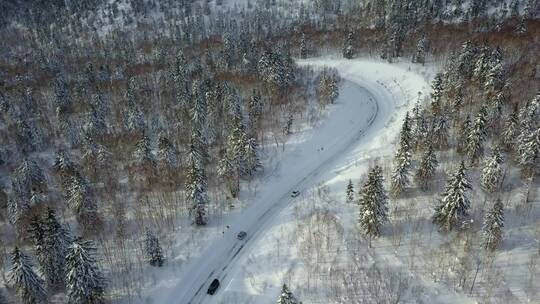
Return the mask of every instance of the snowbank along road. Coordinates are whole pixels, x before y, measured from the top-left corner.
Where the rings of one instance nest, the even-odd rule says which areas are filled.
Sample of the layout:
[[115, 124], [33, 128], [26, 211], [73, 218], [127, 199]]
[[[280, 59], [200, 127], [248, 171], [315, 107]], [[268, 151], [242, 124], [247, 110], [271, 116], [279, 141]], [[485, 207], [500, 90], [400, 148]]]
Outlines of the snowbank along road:
[[[378, 134], [389, 121], [398, 119], [397, 115], [404, 114], [411, 100], [410, 96], [415, 96], [416, 92], [407, 92], [412, 94], [405, 94], [404, 89], [400, 87], [401, 93], [396, 95], [396, 90], [388, 90], [389, 86], [399, 86], [399, 82], [387, 83], [379, 81], [382, 72], [385, 76], [407, 73], [419, 79], [407, 79], [418, 86], [426, 84], [422, 78], [397, 67], [386, 64], [366, 61], [331, 59], [313, 59], [299, 61], [299, 65], [310, 65], [316, 67], [328, 66], [336, 68], [344, 80], [340, 88], [340, 95], [336, 103], [330, 107], [327, 117], [316, 127], [293, 136], [287, 144], [287, 149], [282, 156], [279, 169], [275, 170], [264, 182], [260, 191], [254, 196], [251, 205], [239, 214], [230, 218], [227, 223], [231, 228], [226, 231], [221, 239], [216, 240], [197, 258], [192, 261], [182, 272], [184, 276], [176, 285], [152, 294], [153, 303], [177, 303], [186, 304], [211, 303], [217, 301], [217, 297], [206, 293], [211, 282], [217, 277], [221, 283], [217, 294], [226, 289], [241, 256], [249, 252], [255, 241], [259, 237], [272, 225], [272, 221], [283, 208], [295, 200], [291, 195], [292, 191], [304, 189], [313, 185], [321, 174], [333, 169], [341, 157], [355, 148], [377, 138]], [[239, 231], [247, 231], [247, 237], [239, 241], [236, 236]]]

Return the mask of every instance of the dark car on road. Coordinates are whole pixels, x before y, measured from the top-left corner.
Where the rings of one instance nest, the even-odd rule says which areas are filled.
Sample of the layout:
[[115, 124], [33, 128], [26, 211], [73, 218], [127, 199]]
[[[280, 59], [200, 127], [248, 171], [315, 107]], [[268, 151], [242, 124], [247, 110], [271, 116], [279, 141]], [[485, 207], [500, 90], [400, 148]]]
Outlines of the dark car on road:
[[295, 198], [295, 197], [299, 196], [300, 192], [301, 191], [299, 191], [295, 190], [297, 191], [292, 191], [291, 196], [291, 197]]
[[239, 240], [243, 240], [247, 235], [248, 234], [244, 231], [242, 231], [237, 234], [237, 239]]
[[219, 288], [220, 284], [219, 280], [218, 279], [214, 279], [210, 285], [207, 291], [208, 294], [213, 295], [214, 295], [218, 288]]

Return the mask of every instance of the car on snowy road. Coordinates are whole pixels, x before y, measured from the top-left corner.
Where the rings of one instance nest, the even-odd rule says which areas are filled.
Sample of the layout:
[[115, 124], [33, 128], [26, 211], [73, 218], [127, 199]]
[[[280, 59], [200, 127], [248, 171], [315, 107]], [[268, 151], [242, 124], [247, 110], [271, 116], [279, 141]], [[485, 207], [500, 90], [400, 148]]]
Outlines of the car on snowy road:
[[214, 295], [218, 288], [219, 288], [220, 284], [220, 283], [218, 279], [214, 279], [210, 285], [207, 291], [208, 294], [210, 295]]
[[301, 191], [296, 190], [294, 191], [292, 191], [291, 196], [291, 197], [295, 198], [295, 197], [299, 196], [300, 192]]
[[244, 231], [242, 231], [237, 234], [237, 239], [239, 240], [243, 240], [247, 235], [248, 234]]

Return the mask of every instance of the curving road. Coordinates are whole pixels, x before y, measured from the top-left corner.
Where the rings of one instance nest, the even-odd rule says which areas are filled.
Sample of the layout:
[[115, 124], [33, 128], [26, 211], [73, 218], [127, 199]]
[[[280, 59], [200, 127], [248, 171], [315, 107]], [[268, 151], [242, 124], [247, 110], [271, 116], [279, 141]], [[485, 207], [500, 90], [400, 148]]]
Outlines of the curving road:
[[[231, 226], [221, 239], [217, 240], [185, 269], [185, 274], [171, 294], [159, 300], [159, 303], [197, 304], [211, 302], [214, 298], [205, 292], [214, 278], [218, 278], [221, 283], [218, 293], [227, 286], [231, 279], [228, 275], [231, 269], [237, 266], [237, 261], [241, 255], [247, 254], [257, 239], [272, 225], [272, 221], [285, 206], [294, 202], [290, 192], [308, 188], [314, 185], [320, 174], [332, 169], [341, 156], [363, 143], [377, 136], [378, 131], [382, 130], [395, 112], [396, 106], [394, 98], [386, 88], [378, 82], [363, 77], [362, 72], [345, 60], [309, 60], [297, 62], [301, 65], [324, 66], [328, 65], [337, 68], [344, 81], [341, 86], [339, 99], [331, 108], [328, 115], [320, 125], [295, 137], [288, 144], [280, 163], [280, 167], [264, 182], [264, 188], [254, 196], [251, 205], [238, 215], [231, 217], [227, 224]], [[240, 231], [247, 231], [247, 237], [243, 240], [236, 240], [236, 234]]]

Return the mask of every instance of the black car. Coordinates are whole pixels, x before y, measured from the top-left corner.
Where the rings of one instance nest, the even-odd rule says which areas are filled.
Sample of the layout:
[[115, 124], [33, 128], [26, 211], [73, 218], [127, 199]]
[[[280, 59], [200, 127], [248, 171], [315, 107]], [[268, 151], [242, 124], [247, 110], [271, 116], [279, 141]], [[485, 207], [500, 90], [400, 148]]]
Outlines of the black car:
[[216, 292], [220, 285], [220, 283], [218, 279], [214, 279], [210, 285], [207, 291], [207, 294], [213, 295]]
[[237, 234], [237, 239], [239, 240], [243, 240], [247, 235], [248, 234], [244, 231], [242, 231]]

